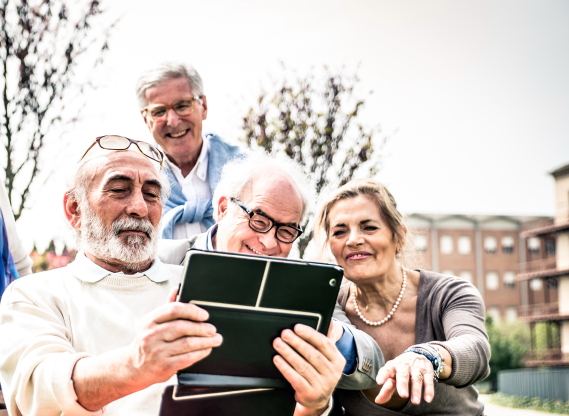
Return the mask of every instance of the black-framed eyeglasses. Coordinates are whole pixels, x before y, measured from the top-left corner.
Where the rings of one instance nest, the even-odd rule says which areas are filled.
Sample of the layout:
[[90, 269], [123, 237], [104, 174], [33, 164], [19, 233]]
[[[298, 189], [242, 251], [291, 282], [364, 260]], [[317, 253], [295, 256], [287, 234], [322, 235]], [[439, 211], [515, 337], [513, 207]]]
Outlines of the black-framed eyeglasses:
[[274, 227], [276, 227], [276, 231], [275, 236], [278, 241], [288, 244], [292, 243], [302, 234], [303, 230], [302, 228], [298, 228], [293, 226], [277, 222], [270, 218], [264, 214], [252, 211], [234, 197], [229, 199], [236, 204], [246, 212], [249, 216], [249, 227], [253, 230], [260, 233], [267, 233]]
[[175, 102], [170, 105], [164, 104], [152, 104], [144, 108], [142, 111], [148, 115], [153, 121], [158, 122], [166, 120], [167, 116], [168, 110], [172, 109], [180, 116], [185, 116], [189, 115], [193, 112], [195, 108], [194, 103], [196, 101], [201, 102], [203, 96], [196, 96], [184, 98]]
[[85, 157], [92, 148], [97, 144], [103, 149], [108, 150], [127, 150], [133, 143], [141, 153], [150, 159], [158, 163], [161, 170], [164, 158], [164, 154], [156, 147], [146, 142], [134, 140], [122, 136], [112, 135], [107, 135], [98, 137], [97, 137], [91, 146], [87, 150], [81, 158], [81, 160]]

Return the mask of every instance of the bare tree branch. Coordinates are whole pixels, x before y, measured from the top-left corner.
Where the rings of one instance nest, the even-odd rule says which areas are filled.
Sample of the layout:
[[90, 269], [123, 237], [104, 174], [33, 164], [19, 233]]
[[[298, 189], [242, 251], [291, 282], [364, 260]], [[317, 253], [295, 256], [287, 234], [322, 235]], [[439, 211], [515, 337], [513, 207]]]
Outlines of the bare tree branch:
[[16, 220], [21, 216], [30, 193], [42, 169], [42, 156], [46, 147], [56, 138], [57, 130], [67, 121], [62, 115], [68, 102], [88, 85], [77, 74], [77, 67], [92, 68], [101, 63], [105, 52], [108, 48], [109, 29], [115, 26], [115, 22], [102, 32], [95, 27], [102, 14], [99, 0], [84, 0], [82, 4], [75, 2], [69, 8], [67, 0], [3, 0], [0, 4], [0, 48], [2, 95], [2, 106], [0, 110], [0, 132], [6, 176], [5, 183]]
[[[271, 154], [284, 152], [287, 156], [301, 165], [314, 184], [317, 195], [325, 188], [341, 186], [359, 174], [372, 177], [378, 172], [381, 160], [380, 151], [388, 137], [376, 138], [382, 132], [379, 126], [366, 126], [357, 121], [366, 99], [355, 98], [355, 88], [359, 81], [357, 74], [347, 75], [341, 72], [336, 73], [324, 66], [324, 76], [318, 79], [313, 71], [304, 77], [293, 76], [285, 67], [283, 79], [277, 81], [272, 94], [263, 92], [259, 97], [256, 107], [250, 108], [243, 120], [244, 141], [250, 148], [260, 148]], [[313, 231], [310, 227], [303, 235], [299, 242], [300, 255], [303, 256], [307, 246], [313, 235]]]

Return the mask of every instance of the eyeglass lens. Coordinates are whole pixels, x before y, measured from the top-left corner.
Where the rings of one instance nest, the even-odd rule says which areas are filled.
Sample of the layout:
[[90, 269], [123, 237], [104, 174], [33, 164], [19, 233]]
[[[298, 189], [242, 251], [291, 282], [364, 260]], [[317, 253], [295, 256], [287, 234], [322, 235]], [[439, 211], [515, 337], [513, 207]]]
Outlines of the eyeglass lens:
[[[260, 214], [254, 213], [249, 222], [250, 225], [253, 230], [264, 233], [271, 229], [273, 225], [273, 221], [266, 217]], [[295, 240], [298, 236], [299, 232], [293, 228], [283, 225], [277, 225], [276, 234], [278, 238], [284, 242], [291, 242]]]
[[191, 114], [193, 110], [193, 105], [194, 99], [192, 98], [177, 101], [170, 106], [163, 105], [161, 104], [155, 106], [151, 106], [148, 111], [151, 118], [156, 119], [161, 119], [165, 117], [167, 113], [169, 106], [180, 116], [185, 116]]

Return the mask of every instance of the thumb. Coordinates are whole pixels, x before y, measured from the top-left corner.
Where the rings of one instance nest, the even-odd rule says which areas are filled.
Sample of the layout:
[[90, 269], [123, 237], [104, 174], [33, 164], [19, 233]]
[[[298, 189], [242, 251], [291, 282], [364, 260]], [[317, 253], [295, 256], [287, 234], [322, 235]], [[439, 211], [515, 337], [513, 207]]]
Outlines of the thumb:
[[171, 289], [168, 299], [168, 303], [176, 302], [176, 300], [180, 286], [178, 284], [178, 286]]

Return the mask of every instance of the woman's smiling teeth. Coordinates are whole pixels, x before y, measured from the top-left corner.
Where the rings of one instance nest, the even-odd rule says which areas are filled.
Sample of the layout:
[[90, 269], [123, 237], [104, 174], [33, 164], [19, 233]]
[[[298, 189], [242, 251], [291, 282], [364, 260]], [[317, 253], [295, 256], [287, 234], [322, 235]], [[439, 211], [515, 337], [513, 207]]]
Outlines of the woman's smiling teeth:
[[369, 257], [369, 254], [367, 253], [356, 253], [358, 254], [348, 255], [347, 258], [350, 259], [359, 259], [365, 257]]
[[169, 136], [173, 138], [177, 138], [182, 136], [186, 134], [188, 131], [189, 130], [185, 130], [177, 133], [169, 133]]

